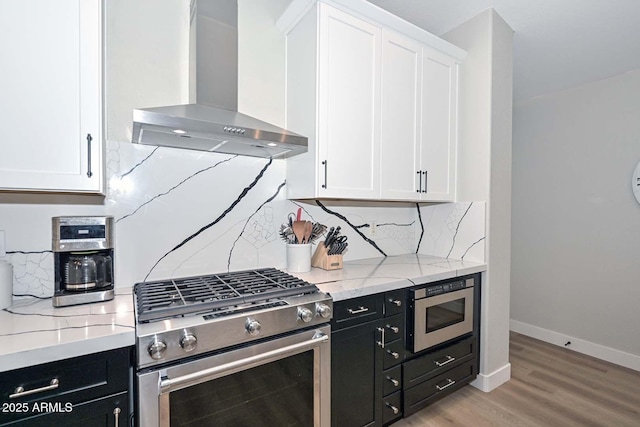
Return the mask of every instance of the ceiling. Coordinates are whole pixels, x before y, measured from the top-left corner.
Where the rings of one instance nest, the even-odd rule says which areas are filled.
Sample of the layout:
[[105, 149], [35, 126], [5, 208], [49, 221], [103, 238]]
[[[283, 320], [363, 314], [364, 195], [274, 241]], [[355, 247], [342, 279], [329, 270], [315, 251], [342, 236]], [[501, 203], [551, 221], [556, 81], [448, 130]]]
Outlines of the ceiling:
[[514, 104], [545, 94], [614, 76], [640, 67], [640, 1], [636, 0], [401, 0], [369, 0], [369, 1], [434, 34], [440, 36], [487, 9], [492, 8], [514, 29]]

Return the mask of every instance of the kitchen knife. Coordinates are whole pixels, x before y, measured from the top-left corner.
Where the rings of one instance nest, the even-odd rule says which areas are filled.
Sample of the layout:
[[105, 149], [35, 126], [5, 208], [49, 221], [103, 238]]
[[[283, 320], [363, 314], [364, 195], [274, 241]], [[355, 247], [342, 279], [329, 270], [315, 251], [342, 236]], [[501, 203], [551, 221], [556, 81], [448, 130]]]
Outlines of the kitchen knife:
[[326, 246], [330, 247], [335, 241], [338, 237], [341, 228], [339, 225], [332, 234], [325, 241], [325, 246]]
[[328, 248], [329, 246], [330, 240], [334, 232], [334, 227], [331, 227], [328, 232], [326, 237], [324, 241], [324, 246]]

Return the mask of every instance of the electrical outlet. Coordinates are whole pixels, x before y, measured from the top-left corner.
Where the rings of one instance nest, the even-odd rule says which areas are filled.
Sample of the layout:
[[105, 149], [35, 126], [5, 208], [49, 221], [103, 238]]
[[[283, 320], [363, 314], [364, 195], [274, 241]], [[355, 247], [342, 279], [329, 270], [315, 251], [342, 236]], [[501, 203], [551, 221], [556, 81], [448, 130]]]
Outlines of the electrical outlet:
[[375, 236], [377, 232], [377, 225], [375, 221], [373, 221], [369, 223], [369, 227], [370, 235]]
[[0, 257], [5, 257], [6, 255], [5, 237], [5, 233], [4, 230], [0, 230]]

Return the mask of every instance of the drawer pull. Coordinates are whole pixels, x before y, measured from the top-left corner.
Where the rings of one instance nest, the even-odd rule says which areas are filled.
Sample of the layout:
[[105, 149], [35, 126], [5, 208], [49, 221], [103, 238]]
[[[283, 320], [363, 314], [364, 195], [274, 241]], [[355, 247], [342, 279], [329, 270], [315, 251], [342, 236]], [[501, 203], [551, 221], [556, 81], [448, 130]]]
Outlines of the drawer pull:
[[348, 311], [349, 313], [353, 315], [368, 312], [369, 310], [369, 308], [361, 306], [359, 308], [354, 310], [354, 309], [349, 308]]
[[456, 383], [455, 381], [449, 378], [447, 378], [448, 383], [442, 387], [438, 385], [436, 385], [436, 388], [439, 390], [437, 391], [442, 391], [452, 386]]
[[13, 399], [42, 392], [53, 390], [59, 387], [59, 382], [57, 378], [55, 378], [50, 381], [50, 385], [43, 387], [38, 388], [29, 390], [24, 390], [23, 386], [19, 386], [15, 388], [14, 393], [9, 395], [9, 398]]
[[391, 355], [394, 359], [399, 359], [400, 355], [399, 353], [391, 351], [392, 350], [387, 350], [387, 353]]
[[400, 307], [402, 304], [403, 303], [399, 300], [389, 299], [389, 302], [396, 305], [396, 306]]
[[446, 365], [456, 360], [456, 358], [449, 355], [447, 355], [446, 358], [446, 360], [442, 362], [436, 361], [433, 362], [439, 367], [445, 366]]
[[121, 412], [121, 409], [118, 407], [116, 407], [113, 412], [114, 415], [115, 427], [119, 427], [119, 416]]
[[393, 411], [394, 415], [397, 415], [399, 413], [399, 409], [388, 402], [385, 402], [385, 405], [390, 409]]
[[398, 387], [400, 383], [399, 382], [399, 381], [395, 379], [388, 376], [385, 378], [392, 383], [394, 387]]
[[399, 328], [395, 326], [387, 325], [386, 326], [386, 327], [396, 334], [399, 333]]

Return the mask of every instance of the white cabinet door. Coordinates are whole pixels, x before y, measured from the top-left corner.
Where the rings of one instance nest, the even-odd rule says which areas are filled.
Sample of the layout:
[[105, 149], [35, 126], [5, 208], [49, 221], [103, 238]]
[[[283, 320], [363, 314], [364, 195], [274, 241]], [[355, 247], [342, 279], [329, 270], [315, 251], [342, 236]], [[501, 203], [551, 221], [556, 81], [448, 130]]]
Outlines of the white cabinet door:
[[318, 172], [318, 194], [322, 197], [361, 198], [379, 198], [379, 120], [380, 88], [379, 81], [381, 32], [379, 28], [326, 5], [322, 4], [320, 10], [318, 96], [319, 104], [318, 115]]
[[3, 57], [0, 73], [0, 91], [2, 98], [0, 105], [0, 190], [81, 192], [100, 193], [103, 187], [103, 160], [101, 88], [102, 38], [102, 6], [100, 0], [1, 0], [0, 5], [0, 51]]
[[383, 199], [400, 200], [416, 200], [420, 199], [421, 181], [419, 159], [420, 113], [419, 115], [420, 101], [421, 45], [415, 41], [388, 31], [383, 31], [382, 60], [381, 144], [381, 195]]
[[426, 192], [422, 194], [422, 199], [430, 201], [453, 201], [455, 197], [455, 181], [457, 126], [457, 64], [452, 58], [424, 47], [422, 58], [422, 73], [421, 143], [420, 168], [424, 173], [422, 185]]

